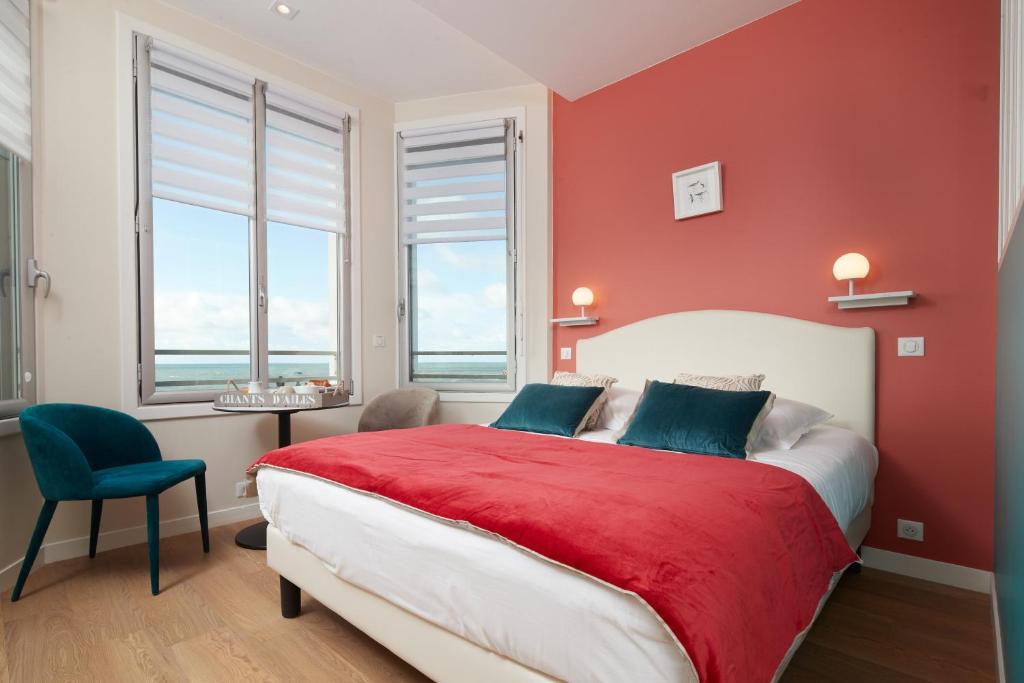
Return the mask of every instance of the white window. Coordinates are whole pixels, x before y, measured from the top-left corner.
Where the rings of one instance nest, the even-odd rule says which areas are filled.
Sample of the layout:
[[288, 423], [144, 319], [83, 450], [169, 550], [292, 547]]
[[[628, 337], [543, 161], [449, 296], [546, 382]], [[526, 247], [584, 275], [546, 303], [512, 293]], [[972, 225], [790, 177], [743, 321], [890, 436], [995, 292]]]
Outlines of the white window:
[[[36, 274], [32, 251], [31, 142], [31, 93], [30, 10], [28, 0], [0, 0], [0, 418], [16, 416], [21, 409], [35, 401], [34, 354], [34, 318], [33, 295], [40, 280]], [[48, 293], [49, 281], [46, 275], [44, 287]]]
[[1024, 0], [1003, 0], [1002, 7], [1001, 114], [1000, 179], [998, 255], [1001, 261], [1012, 232], [1024, 208]]
[[401, 322], [400, 368], [402, 384], [428, 385], [443, 391], [482, 392], [510, 392], [517, 389], [519, 340], [517, 305], [517, 198], [518, 194], [517, 149], [517, 119], [512, 117], [439, 127], [403, 129], [397, 134], [401, 294], [398, 308]]
[[205, 401], [222, 391], [227, 382], [265, 381], [271, 387], [314, 379], [340, 381], [352, 388], [351, 362], [350, 203], [350, 119], [251, 76], [215, 64], [143, 35], [135, 34], [137, 181], [136, 215], [139, 319], [138, 383], [140, 404]]

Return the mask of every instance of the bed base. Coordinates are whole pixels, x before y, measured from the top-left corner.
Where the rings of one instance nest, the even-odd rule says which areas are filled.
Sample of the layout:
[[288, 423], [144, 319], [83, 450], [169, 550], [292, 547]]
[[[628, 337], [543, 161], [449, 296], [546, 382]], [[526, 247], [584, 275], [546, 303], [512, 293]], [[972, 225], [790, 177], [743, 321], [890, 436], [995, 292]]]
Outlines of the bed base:
[[[283, 618], [299, 617], [302, 590], [433, 680], [443, 683], [476, 683], [483, 680], [499, 683], [552, 683], [555, 679], [458, 636], [336, 576], [321, 560], [304, 548], [288, 541], [274, 525], [267, 529], [267, 564], [280, 575], [281, 610]], [[851, 549], [859, 548], [870, 526], [870, 507], [850, 524], [846, 537]], [[795, 641], [775, 676], [777, 680], [809, 630], [810, 625]], [[827, 602], [827, 595], [818, 610]]]
[[294, 619], [299, 613], [300, 588], [321, 603], [433, 680], [442, 683], [477, 683], [484, 681], [499, 683], [552, 683], [556, 680], [510, 659], [472, 643], [336, 576], [321, 560], [307, 550], [287, 540], [275, 526], [269, 525], [267, 535], [267, 564], [280, 575], [282, 616]]

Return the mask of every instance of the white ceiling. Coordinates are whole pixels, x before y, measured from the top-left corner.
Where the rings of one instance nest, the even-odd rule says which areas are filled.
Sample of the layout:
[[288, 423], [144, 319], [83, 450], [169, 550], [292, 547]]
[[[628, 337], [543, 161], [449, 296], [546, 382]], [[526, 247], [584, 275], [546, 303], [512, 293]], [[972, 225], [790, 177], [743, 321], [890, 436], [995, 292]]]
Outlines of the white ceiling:
[[300, 12], [290, 21], [268, 11], [269, 0], [163, 0], [169, 4], [206, 19], [346, 81], [361, 85], [395, 102], [539, 82], [569, 99], [577, 98], [791, 4], [798, 0], [493, 0], [293, 0], [288, 3]]
[[394, 102], [533, 83], [533, 79], [410, 0], [289, 0], [288, 4], [300, 11], [294, 19], [285, 19], [268, 10], [271, 0], [162, 0], [168, 4], [200, 17], [338, 78], [363, 87]]
[[422, 6], [515, 65], [567, 99], [575, 99], [792, 4], [798, 0], [513, 0], [415, 0]]

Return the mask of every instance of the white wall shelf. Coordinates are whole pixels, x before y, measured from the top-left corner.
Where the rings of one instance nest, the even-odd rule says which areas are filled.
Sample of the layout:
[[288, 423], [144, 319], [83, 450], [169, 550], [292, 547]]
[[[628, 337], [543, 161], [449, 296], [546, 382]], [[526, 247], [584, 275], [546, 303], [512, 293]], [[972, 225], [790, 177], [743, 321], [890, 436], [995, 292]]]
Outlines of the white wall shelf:
[[907, 305], [916, 295], [913, 290], [891, 292], [849, 295], [828, 297], [828, 301], [837, 304], [839, 309], [845, 309]]
[[598, 324], [599, 318], [597, 317], [567, 317], [565, 318], [557, 318], [550, 321], [561, 326], [586, 326]]

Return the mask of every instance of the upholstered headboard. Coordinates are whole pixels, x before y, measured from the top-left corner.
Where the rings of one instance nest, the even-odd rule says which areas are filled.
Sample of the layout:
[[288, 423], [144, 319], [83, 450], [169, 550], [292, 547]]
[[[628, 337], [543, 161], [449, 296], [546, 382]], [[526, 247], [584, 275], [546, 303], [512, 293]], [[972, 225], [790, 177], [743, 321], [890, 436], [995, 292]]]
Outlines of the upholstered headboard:
[[667, 314], [643, 320], [577, 342], [577, 371], [584, 373], [601, 373], [617, 377], [621, 386], [641, 389], [646, 379], [672, 380], [679, 372], [699, 374], [766, 374], [764, 387], [780, 396], [816, 405], [836, 415], [831, 424], [844, 426], [874, 441], [875, 411], [875, 337], [873, 329], [835, 326], [770, 314], [743, 311], [705, 310]]

